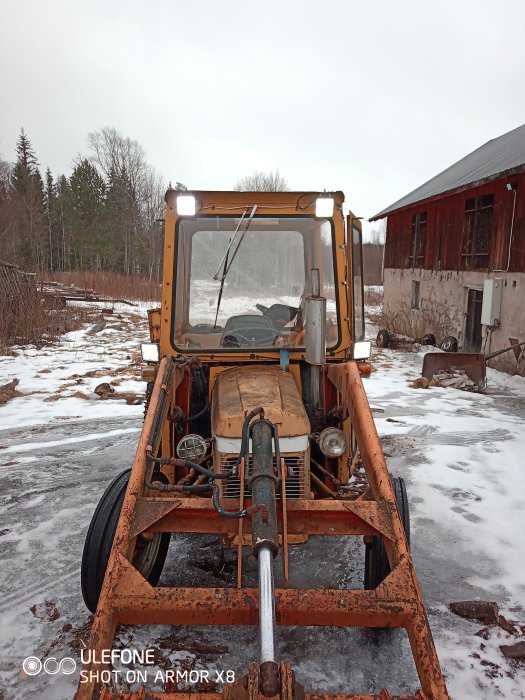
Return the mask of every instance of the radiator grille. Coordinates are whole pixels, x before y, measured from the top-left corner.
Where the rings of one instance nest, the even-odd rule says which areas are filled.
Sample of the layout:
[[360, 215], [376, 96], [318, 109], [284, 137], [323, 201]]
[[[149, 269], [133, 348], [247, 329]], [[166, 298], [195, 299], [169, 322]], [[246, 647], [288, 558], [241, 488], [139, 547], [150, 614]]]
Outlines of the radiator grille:
[[[287, 468], [286, 491], [287, 499], [302, 499], [307, 498], [307, 485], [305, 459], [305, 453], [297, 454], [281, 454]], [[221, 480], [222, 496], [229, 498], [239, 498], [240, 494], [240, 479], [237, 477], [231, 477], [225, 480]], [[220, 471], [223, 473], [230, 471], [239, 456], [235, 455], [220, 454]], [[246, 468], [244, 493], [246, 497], [251, 497], [247, 482], [247, 478], [251, 472], [251, 461]], [[280, 498], [280, 494], [277, 494], [277, 498]]]

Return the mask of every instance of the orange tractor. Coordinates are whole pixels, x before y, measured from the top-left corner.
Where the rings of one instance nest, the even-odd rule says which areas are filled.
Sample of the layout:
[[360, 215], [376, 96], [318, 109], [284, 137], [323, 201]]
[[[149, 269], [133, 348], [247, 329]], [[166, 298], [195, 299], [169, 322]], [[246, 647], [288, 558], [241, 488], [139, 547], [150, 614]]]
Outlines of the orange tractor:
[[[151, 342], [143, 345], [144, 377], [148, 382], [147, 412], [133, 467], [115, 479], [102, 497], [88, 531], [82, 563], [82, 586], [85, 603], [95, 613], [89, 645], [91, 653], [78, 688], [76, 700], [188, 700], [188, 693], [150, 690], [116, 691], [92, 673], [96, 657], [111, 649], [118, 624], [251, 625], [258, 630], [260, 650], [241, 678], [223, 688], [224, 699], [391, 698], [387, 688], [371, 694], [323, 695], [307, 693], [287, 661], [278, 658], [278, 626], [403, 627], [408, 635], [421, 687], [411, 697], [421, 700], [448, 697], [409, 551], [409, 514], [404, 482], [389, 475], [361, 378], [369, 370], [370, 344], [364, 340], [361, 222], [351, 214], [343, 217], [343, 193], [287, 192], [168, 192], [166, 198], [163, 295], [161, 308], [149, 312]], [[312, 535], [365, 537], [364, 587], [354, 590], [300, 588], [288, 563], [289, 546], [299, 547]], [[178, 588], [158, 586], [172, 533], [216, 534], [236, 559], [236, 580], [229, 586], [210, 588]], [[244, 586], [243, 561], [253, 555], [258, 569], [258, 586]], [[197, 700], [220, 700], [218, 692], [194, 693]], [[274, 585], [274, 566], [282, 570], [280, 588]]]

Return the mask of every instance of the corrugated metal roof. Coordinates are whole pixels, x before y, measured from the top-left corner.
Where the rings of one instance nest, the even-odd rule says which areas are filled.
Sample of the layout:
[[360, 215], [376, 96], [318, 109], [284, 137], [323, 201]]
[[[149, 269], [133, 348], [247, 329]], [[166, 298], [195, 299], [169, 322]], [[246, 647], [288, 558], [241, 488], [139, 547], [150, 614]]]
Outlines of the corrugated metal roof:
[[382, 218], [392, 212], [418, 202], [455, 189], [480, 181], [492, 179], [499, 174], [525, 165], [525, 124], [501, 136], [489, 141], [428, 181], [391, 205], [370, 219], [372, 221]]

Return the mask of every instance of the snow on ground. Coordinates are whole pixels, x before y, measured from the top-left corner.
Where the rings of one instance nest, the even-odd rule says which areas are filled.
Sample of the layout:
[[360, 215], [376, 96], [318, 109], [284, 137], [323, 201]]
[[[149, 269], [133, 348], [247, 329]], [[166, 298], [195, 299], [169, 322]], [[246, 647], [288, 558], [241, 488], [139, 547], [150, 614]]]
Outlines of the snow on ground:
[[427, 605], [441, 662], [453, 697], [470, 698], [524, 697], [525, 669], [505, 660], [498, 646], [519, 641], [496, 626], [488, 630], [486, 639], [475, 636], [483, 624], [461, 620], [448, 611], [448, 602], [472, 599], [497, 601], [504, 616], [525, 625], [525, 541], [522, 536], [525, 508], [525, 471], [522, 466], [525, 447], [525, 380], [488, 369], [488, 388], [485, 394], [435, 387], [416, 389], [410, 385], [420, 375], [424, 353], [384, 349], [375, 351], [373, 359], [375, 370], [365, 384], [370, 403], [377, 408], [375, 418], [390, 471], [406, 479], [411, 510], [413, 555]]
[[[91, 621], [80, 594], [79, 568], [86, 530], [99, 497], [112, 477], [131, 464], [141, 424], [142, 406], [127, 404], [124, 398], [102, 401], [92, 391], [102, 381], [114, 382], [117, 392], [142, 393], [144, 388], [137, 378], [138, 344], [148, 336], [144, 309], [117, 308], [101, 332], [89, 335], [90, 327], [67, 335], [56, 348], [18, 348], [16, 357], [0, 357], [0, 385], [18, 377], [21, 395], [0, 407], [0, 554], [3, 564], [0, 573], [0, 699], [11, 700], [33, 697], [48, 700], [72, 699], [77, 675], [25, 675], [20, 666], [26, 656], [78, 658]], [[525, 668], [505, 660], [498, 646], [519, 640], [495, 625], [477, 635], [484, 625], [454, 616], [448, 609], [449, 602], [476, 598], [497, 601], [504, 616], [525, 625], [524, 542], [522, 535], [525, 494], [524, 452], [525, 380], [489, 370], [487, 394], [473, 394], [445, 388], [413, 389], [410, 382], [419, 375], [423, 354], [388, 349], [375, 352], [373, 374], [364, 381], [391, 473], [405, 477], [411, 509], [412, 550], [438, 652], [452, 698], [525, 698]], [[411, 693], [417, 684], [406, 636], [398, 630], [378, 635], [368, 630], [335, 630], [330, 628], [278, 629], [278, 646], [281, 657], [290, 659], [308, 692], [376, 691], [385, 685], [396, 692]], [[122, 628], [116, 643], [138, 649], [156, 647], [168, 665], [190, 664], [200, 668], [244, 671], [247, 660], [257, 656], [256, 634], [252, 628], [159, 628]], [[291, 548], [290, 573], [303, 586], [322, 587], [362, 586], [363, 547], [361, 542], [312, 537], [305, 546]], [[161, 585], [223, 585], [228, 572], [216, 572], [216, 540], [212, 537], [174, 536]], [[257, 571], [248, 552], [245, 558], [245, 581], [254, 585]]]
[[95, 317], [93, 322], [81, 329], [63, 335], [58, 345], [35, 347], [14, 348], [15, 357], [0, 356], [0, 386], [14, 379], [20, 380], [17, 390], [21, 395], [4, 406], [0, 405], [0, 429], [44, 424], [50, 421], [140, 415], [142, 410], [139, 406], [127, 405], [124, 395], [121, 399], [101, 400], [93, 391], [98, 384], [109, 382], [118, 394], [135, 393], [144, 395], [144, 384], [140, 379], [139, 360], [140, 343], [149, 340], [144, 304], [131, 308], [121, 303], [110, 307], [99, 306], [105, 324], [103, 329], [95, 333], [90, 333], [100, 320]]

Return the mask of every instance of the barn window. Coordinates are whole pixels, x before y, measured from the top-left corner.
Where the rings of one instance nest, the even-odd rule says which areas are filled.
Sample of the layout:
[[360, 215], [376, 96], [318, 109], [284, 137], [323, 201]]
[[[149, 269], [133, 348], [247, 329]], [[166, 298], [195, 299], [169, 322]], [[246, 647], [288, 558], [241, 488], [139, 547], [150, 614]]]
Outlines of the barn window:
[[494, 225], [494, 194], [466, 199], [462, 257], [465, 269], [488, 269], [491, 245]]
[[412, 268], [422, 268], [424, 261], [426, 242], [426, 233], [427, 217], [426, 212], [422, 212], [413, 215], [411, 227], [412, 231], [411, 254], [409, 257]]

